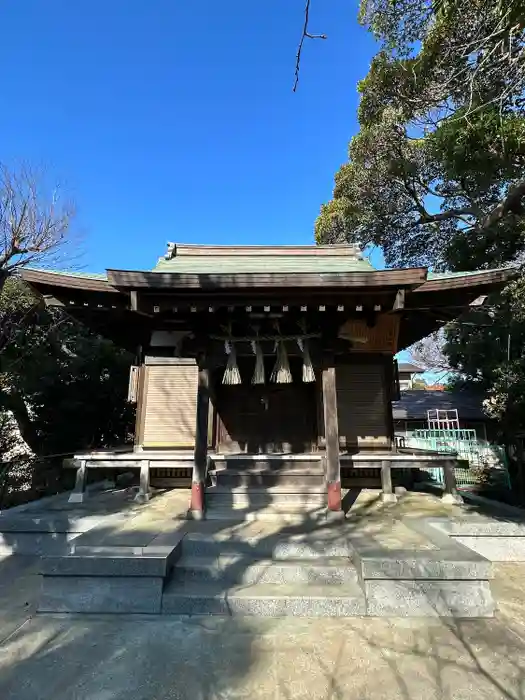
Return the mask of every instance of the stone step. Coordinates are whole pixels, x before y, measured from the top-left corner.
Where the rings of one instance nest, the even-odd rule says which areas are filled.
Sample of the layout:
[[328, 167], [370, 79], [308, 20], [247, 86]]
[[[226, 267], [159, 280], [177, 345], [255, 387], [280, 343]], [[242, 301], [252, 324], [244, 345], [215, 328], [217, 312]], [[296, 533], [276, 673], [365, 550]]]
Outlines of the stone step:
[[162, 613], [169, 614], [203, 615], [207, 614], [276, 617], [292, 616], [315, 617], [345, 617], [366, 615], [366, 607], [364, 595], [358, 584], [351, 582], [346, 584], [331, 586], [289, 585], [262, 583], [232, 587], [227, 587], [215, 582], [200, 583], [171, 580], [163, 592]]
[[182, 546], [180, 540], [177, 545], [161, 546], [133, 547], [119, 546], [73, 546], [71, 552], [65, 555], [49, 555], [41, 557], [40, 573], [44, 576], [66, 576], [79, 577], [83, 576], [98, 577], [166, 577], [182, 552]]
[[181, 551], [181, 545], [179, 539], [175, 545], [143, 547], [78, 547], [67, 556], [44, 556], [41, 561], [42, 584], [38, 612], [67, 613], [136, 613], [160, 614], [164, 583]]
[[340, 585], [357, 581], [357, 572], [348, 557], [320, 557], [314, 560], [296, 559], [278, 560], [265, 558], [257, 559], [241, 555], [235, 556], [203, 557], [189, 555], [181, 558], [173, 570], [172, 577], [179, 581], [221, 581], [236, 584], [272, 583], [279, 584], [298, 583], [312, 585]]
[[288, 502], [280, 503], [273, 503], [268, 505], [239, 503], [220, 503], [214, 501], [207, 503], [206, 520], [246, 522], [261, 520], [277, 521], [284, 525], [298, 525], [309, 522], [325, 522], [327, 518], [327, 507], [323, 504], [292, 504]]
[[250, 472], [244, 473], [236, 471], [225, 470], [216, 472], [217, 486], [234, 488], [243, 486], [249, 488], [263, 487], [269, 489], [276, 487], [291, 488], [298, 490], [305, 489], [322, 489], [325, 485], [325, 479], [324, 474], [320, 473], [312, 474], [307, 474], [300, 472]]
[[252, 474], [256, 475], [261, 474], [269, 476], [290, 475], [307, 475], [316, 476], [320, 475], [324, 476], [324, 470], [321, 462], [305, 463], [295, 461], [287, 463], [275, 463], [275, 466], [262, 465], [257, 463], [247, 463], [241, 466], [234, 463], [226, 465], [217, 464], [212, 468], [217, 474], [222, 473], [235, 475], [246, 474]]
[[294, 506], [307, 505], [325, 505], [327, 500], [326, 490], [318, 487], [299, 491], [294, 487], [272, 487], [268, 489], [262, 488], [248, 488], [244, 486], [234, 487], [235, 488], [221, 487], [208, 488], [206, 492], [206, 501], [208, 505], [226, 506], [237, 505], [241, 507], [262, 507], [268, 505], [285, 505], [289, 504]]
[[303, 559], [319, 559], [337, 557], [351, 558], [354, 552], [353, 548], [345, 537], [341, 536], [322, 537], [317, 533], [295, 538], [277, 533], [273, 534], [236, 537], [226, 532], [224, 538], [217, 534], [212, 537], [204, 532], [190, 532], [185, 535], [182, 546], [183, 556], [193, 556], [216, 557], [228, 555], [242, 555], [254, 558], [270, 558], [274, 560]]
[[267, 459], [263, 457], [255, 459], [251, 459], [239, 457], [231, 457], [223, 459], [211, 458], [212, 468], [233, 470], [252, 471], [256, 470], [276, 473], [301, 469], [303, 473], [307, 471], [311, 471], [315, 473], [323, 472], [323, 461], [318, 457], [311, 458], [300, 456], [299, 458]]
[[240, 484], [236, 486], [221, 486], [211, 487], [207, 490], [206, 495], [243, 495], [255, 499], [259, 498], [264, 499], [276, 495], [284, 495], [290, 497], [297, 496], [300, 500], [306, 495], [310, 495], [321, 498], [326, 496], [326, 488], [324, 484], [316, 484], [304, 483], [298, 486], [292, 486], [278, 482], [274, 485], [252, 487], [245, 484]]

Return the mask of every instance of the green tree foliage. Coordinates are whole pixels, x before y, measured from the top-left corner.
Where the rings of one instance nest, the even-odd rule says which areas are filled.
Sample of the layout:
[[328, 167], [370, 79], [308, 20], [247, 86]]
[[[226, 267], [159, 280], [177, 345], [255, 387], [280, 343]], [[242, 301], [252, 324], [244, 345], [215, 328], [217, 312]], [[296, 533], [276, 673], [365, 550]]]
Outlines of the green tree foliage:
[[349, 160], [336, 174], [333, 200], [323, 206], [316, 224], [316, 237], [319, 242], [347, 240], [383, 246], [387, 264], [428, 264], [439, 270], [455, 266], [459, 254], [469, 264], [470, 252], [488, 244], [496, 262], [512, 258], [523, 246], [525, 235], [522, 213], [522, 199], [525, 192], [525, 131], [523, 90], [525, 83], [525, 55], [524, 44], [525, 0], [396, 0], [362, 0], [361, 18], [383, 44], [367, 76], [359, 85], [361, 100], [359, 111], [360, 131], [349, 144]]
[[[360, 82], [359, 133], [350, 141], [348, 161], [336, 173], [332, 200], [322, 206], [314, 229], [318, 243], [349, 242], [382, 247], [388, 266], [426, 265], [436, 270], [468, 270], [502, 266], [523, 261], [525, 245], [525, 0], [361, 0], [360, 20], [374, 35], [381, 45], [367, 76]], [[447, 328], [445, 349], [450, 365], [470, 383], [475, 382], [487, 392], [487, 411], [499, 420], [503, 433], [525, 427], [525, 283], [519, 279], [501, 296], [491, 300], [491, 309], [469, 312], [460, 323]]]
[[2, 342], [0, 349], [0, 411], [11, 411], [24, 439], [35, 454], [42, 456], [102, 446], [121, 444], [129, 437], [132, 428], [133, 410], [126, 401], [129, 370], [132, 359], [129, 353], [118, 349], [111, 342], [93, 334], [58, 309], [47, 309], [18, 278], [11, 278], [6, 281], [0, 300], [0, 326]]

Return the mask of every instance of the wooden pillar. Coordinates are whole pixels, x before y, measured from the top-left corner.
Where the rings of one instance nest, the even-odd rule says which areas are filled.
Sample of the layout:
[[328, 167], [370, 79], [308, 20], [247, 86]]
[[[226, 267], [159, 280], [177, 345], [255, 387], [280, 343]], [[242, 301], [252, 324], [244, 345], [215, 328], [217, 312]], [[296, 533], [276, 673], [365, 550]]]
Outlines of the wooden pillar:
[[325, 474], [327, 486], [328, 502], [328, 509], [332, 511], [341, 511], [341, 488], [338, 419], [336, 381], [336, 371], [333, 355], [325, 362], [322, 373], [323, 405], [326, 453], [325, 462]]
[[443, 466], [444, 490], [444, 494], [442, 498], [442, 502], [451, 504], [458, 503], [462, 503], [462, 499], [457, 492], [454, 468], [454, 461], [448, 459]]
[[190, 507], [193, 517], [199, 519], [204, 517], [205, 505], [205, 486], [207, 462], [208, 434], [209, 400], [210, 396], [209, 375], [209, 369], [199, 366], [198, 377], [196, 421], [196, 431], [193, 472], [192, 476], [191, 499]]
[[391, 463], [389, 460], [383, 460], [381, 464], [381, 474], [382, 494], [382, 498], [383, 502], [397, 502], [397, 497], [393, 490], [392, 482]]
[[135, 497], [135, 501], [140, 503], [144, 503], [150, 500], [151, 496], [150, 485], [150, 464], [149, 460], [141, 460], [140, 465], [139, 490]]
[[143, 363], [139, 369], [139, 375], [137, 381], [137, 392], [136, 415], [135, 426], [134, 451], [141, 451], [144, 434], [145, 412], [145, 404], [147, 396], [147, 391], [146, 376], [147, 368]]
[[76, 473], [76, 478], [74, 490], [71, 493], [68, 500], [69, 503], [80, 503], [84, 502], [85, 494], [87, 471], [86, 464], [86, 460], [80, 460], [80, 463]]

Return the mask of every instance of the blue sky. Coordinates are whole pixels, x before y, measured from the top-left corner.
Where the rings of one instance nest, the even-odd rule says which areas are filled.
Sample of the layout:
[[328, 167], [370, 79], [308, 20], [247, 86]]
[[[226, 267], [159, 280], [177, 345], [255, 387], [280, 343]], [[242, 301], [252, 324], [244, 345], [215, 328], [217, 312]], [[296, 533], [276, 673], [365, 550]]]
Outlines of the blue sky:
[[164, 251], [166, 240], [194, 243], [292, 244], [313, 242], [313, 225], [321, 203], [330, 198], [334, 172], [345, 159], [349, 139], [356, 131], [357, 81], [366, 75], [375, 46], [371, 36], [357, 22], [357, 0], [312, 0], [310, 31], [327, 33], [329, 40], [305, 42], [298, 93], [292, 93], [295, 53], [302, 29], [304, 0], [114, 0], [20, 0], [2, 3], [0, 30], [3, 108], [0, 112], [0, 159], [9, 164], [22, 160], [45, 165], [49, 172], [67, 185], [79, 208], [78, 222], [85, 233], [82, 267], [99, 272], [107, 267], [150, 268]]

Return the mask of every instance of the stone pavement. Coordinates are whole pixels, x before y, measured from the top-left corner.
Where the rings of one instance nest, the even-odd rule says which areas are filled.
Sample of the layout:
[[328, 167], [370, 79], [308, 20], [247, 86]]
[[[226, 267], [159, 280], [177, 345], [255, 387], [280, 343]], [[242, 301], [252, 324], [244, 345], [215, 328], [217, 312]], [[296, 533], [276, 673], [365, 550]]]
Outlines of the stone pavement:
[[[13, 618], [1, 617], [3, 641], [0, 646], [0, 697], [4, 700], [214, 700], [249, 698], [253, 700], [366, 700], [491, 700], [524, 698], [525, 681], [525, 643], [524, 596], [521, 585], [525, 569], [522, 564], [497, 565], [497, 581], [501, 583], [500, 613], [491, 620], [456, 621], [435, 619], [357, 618], [347, 619], [184, 618], [35, 616], [24, 621], [24, 610], [19, 610], [19, 627], [13, 631]], [[13, 588], [32, 575], [22, 571]], [[521, 608], [521, 616], [513, 615], [514, 607]], [[1, 603], [4, 610], [7, 601], [2, 593]]]
[[[495, 564], [493, 587], [498, 609], [494, 619], [472, 620], [355, 617], [346, 619], [107, 616], [41, 616], [34, 613], [39, 586], [36, 557], [17, 555], [0, 557], [0, 700], [221, 700], [242, 698], [273, 700], [303, 699], [328, 700], [518, 700], [525, 697], [525, 563]], [[46, 506], [50, 513], [66, 513], [69, 517], [101, 516], [97, 526], [79, 537], [105, 543], [133, 543], [179, 527], [177, 520], [187, 506], [187, 493], [169, 493], [145, 506], [133, 505], [131, 493], [102, 494], [71, 510], [59, 498]], [[422, 547], [425, 543], [399, 520], [406, 518], [450, 516], [468, 519], [470, 508], [443, 507], [437, 499], [413, 493], [386, 508], [372, 493], [363, 492], [350, 510], [350, 519], [361, 534], [371, 537], [385, 547]], [[242, 528], [267, 530], [278, 525], [270, 521], [238, 525]], [[115, 520], [115, 512], [127, 516]]]

